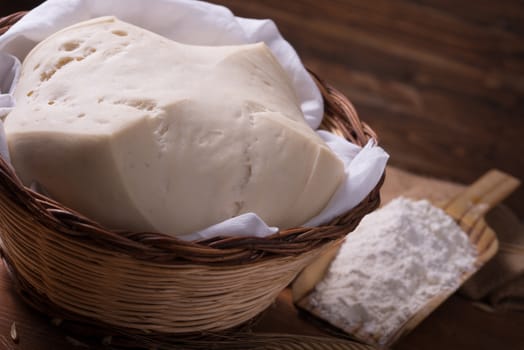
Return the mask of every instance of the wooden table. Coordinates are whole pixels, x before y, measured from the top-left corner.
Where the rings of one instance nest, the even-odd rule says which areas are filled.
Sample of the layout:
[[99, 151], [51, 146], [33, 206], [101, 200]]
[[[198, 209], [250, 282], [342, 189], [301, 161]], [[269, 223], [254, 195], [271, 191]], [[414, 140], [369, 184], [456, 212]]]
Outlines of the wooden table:
[[[254, 18], [269, 18], [274, 20], [283, 36], [293, 45], [305, 64], [344, 93], [354, 104], [362, 119], [371, 125], [380, 137], [381, 144], [393, 155], [389, 163], [417, 173], [469, 183], [491, 168], [497, 168], [524, 180], [524, 163], [522, 159], [524, 123], [524, 3], [520, 0], [486, 0], [464, 1], [442, 0], [327, 0], [283, 0], [208, 0], [228, 7], [238, 16]], [[0, 17], [21, 10], [30, 10], [44, 0], [0, 1]], [[506, 203], [524, 220], [524, 185]]]
[[[306, 64], [346, 94], [355, 104], [360, 114], [380, 135], [381, 143], [392, 155], [391, 163], [409, 170], [464, 182], [471, 182], [489, 168], [497, 167], [520, 178], [524, 177], [522, 157], [522, 135], [524, 131], [524, 88], [522, 83], [524, 74], [524, 6], [520, 0], [482, 0], [467, 2], [442, 0], [369, 0], [292, 1], [270, 0], [253, 1], [235, 0], [215, 0], [242, 16], [274, 19], [283, 34], [294, 46]], [[396, 349], [524, 349], [524, 313], [486, 313], [459, 296], [452, 296], [412, 333], [397, 344]], [[5, 269], [0, 266], [0, 349], [44, 350], [73, 348], [64, 334], [23, 305], [13, 293]], [[425, 179], [391, 168], [383, 192], [384, 200], [402, 192], [418, 196], [448, 196], [462, 189], [459, 185]], [[261, 331], [286, 331], [297, 334], [323, 334], [321, 330], [299, 318], [290, 302], [288, 291], [284, 291], [257, 327]], [[3, 15], [20, 10], [29, 10], [41, 0], [20, 0], [1, 3], [0, 11]], [[522, 219], [524, 215], [524, 186], [507, 201]], [[10, 341], [9, 328], [15, 320], [21, 343], [15, 345]]]
[[[483, 350], [494, 349], [517, 350], [524, 349], [524, 313], [491, 313], [478, 308], [469, 301], [458, 295], [453, 295], [409, 335], [403, 339], [394, 348], [398, 350], [439, 349]], [[11, 288], [10, 281], [5, 268], [0, 266], [0, 349], [15, 350], [55, 350], [76, 349], [71, 339], [59, 329], [53, 326], [47, 318], [36, 313], [24, 305]], [[435, 200], [448, 198], [459, 192], [464, 187], [457, 184], [421, 177], [390, 167], [382, 193], [384, 203], [401, 193], [412, 197], [429, 197]], [[323, 330], [304, 318], [299, 317], [291, 301], [290, 291], [286, 288], [255, 327], [256, 332], [272, 332], [311, 335], [328, 335]], [[14, 344], [10, 337], [10, 327], [14, 321], [20, 338], [19, 344]], [[495, 228], [503, 226], [501, 222], [492, 219], [491, 226]], [[503, 207], [497, 207], [496, 211], [508, 211]]]

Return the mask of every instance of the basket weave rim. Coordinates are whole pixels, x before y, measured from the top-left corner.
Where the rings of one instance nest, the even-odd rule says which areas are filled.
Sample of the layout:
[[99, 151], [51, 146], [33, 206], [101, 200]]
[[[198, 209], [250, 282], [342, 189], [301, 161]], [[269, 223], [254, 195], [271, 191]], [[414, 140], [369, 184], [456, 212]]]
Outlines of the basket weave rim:
[[[46, 314], [63, 320], [61, 329], [82, 337], [112, 339], [111, 348], [157, 347], [161, 348], [231, 348], [225, 343], [220, 347], [220, 342], [231, 339], [242, 348], [246, 343], [239, 331], [248, 330], [257, 315], [265, 309], [300, 270], [325, 249], [338, 242], [359, 223], [363, 216], [378, 207], [384, 175], [364, 200], [351, 210], [323, 226], [286, 229], [266, 238], [246, 237], [217, 237], [212, 239], [189, 242], [161, 233], [114, 231], [108, 230], [78, 213], [24, 186], [8, 163], [0, 157], [0, 253], [11, 275], [14, 287], [28, 305]], [[372, 129], [360, 120], [354, 108], [345, 96], [310, 72], [315, 79], [325, 101], [325, 114], [321, 126], [361, 147], [376, 136]], [[0, 19], [0, 35], [26, 13], [21, 12]], [[153, 302], [163, 306], [156, 311], [149, 309]], [[144, 301], [136, 295], [150, 296]], [[159, 286], [165, 293], [158, 293]], [[215, 289], [218, 284], [220, 293]]]
[[[268, 237], [219, 237], [189, 242], [167, 234], [148, 232], [136, 232], [109, 230], [99, 224], [47, 197], [24, 186], [12, 167], [0, 156], [0, 192], [27, 213], [27, 217], [20, 220], [37, 220], [46, 227], [67, 236], [73, 236], [77, 239], [88, 244], [133, 256], [138, 259], [162, 262], [185, 262], [209, 264], [234, 264], [250, 262], [274, 256], [297, 255], [322, 245], [326, 242], [340, 238], [354, 228], [363, 215], [379, 206], [380, 197], [379, 191], [384, 179], [384, 173], [378, 184], [361, 203], [347, 213], [336, 218], [326, 225], [315, 227], [300, 227], [282, 230]], [[375, 132], [365, 123], [360, 120], [353, 106], [344, 95], [321, 79], [313, 71], [308, 70], [319, 87], [324, 100], [324, 116], [321, 127], [345, 138], [356, 145], [363, 146], [372, 138], [377, 139]], [[4, 33], [28, 12], [21, 11], [0, 19], [0, 34]]]

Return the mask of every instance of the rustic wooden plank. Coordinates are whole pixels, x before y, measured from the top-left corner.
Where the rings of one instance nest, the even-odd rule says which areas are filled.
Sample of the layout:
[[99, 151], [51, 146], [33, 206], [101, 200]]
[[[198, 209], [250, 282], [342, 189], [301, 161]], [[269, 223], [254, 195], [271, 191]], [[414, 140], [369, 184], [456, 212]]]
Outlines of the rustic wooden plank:
[[[460, 296], [454, 295], [442, 305], [424, 321], [409, 335], [398, 343], [393, 349], [405, 350], [425, 349], [429, 350], [446, 349], [480, 350], [503, 349], [520, 349], [524, 341], [524, 334], [521, 330], [524, 323], [524, 312], [489, 313], [476, 308], [473, 304]], [[0, 349], [15, 350], [48, 350], [83, 349], [74, 346], [66, 339], [67, 335], [58, 328], [52, 326], [47, 318], [36, 313], [24, 305], [13, 289], [4, 266], [0, 263]], [[461, 191], [464, 187], [458, 184], [427, 178], [422, 178], [396, 168], [389, 167], [382, 193], [385, 203], [401, 193], [416, 198], [430, 198], [436, 201], [448, 199]], [[330, 334], [307, 318], [300, 317], [292, 303], [290, 290], [285, 290], [256, 325], [255, 332], [271, 332], [323, 336]], [[10, 330], [12, 322], [16, 322], [19, 336], [19, 344], [14, 344], [10, 338]], [[489, 223], [495, 230], [504, 223], [494, 220]]]
[[[56, 328], [52, 326], [49, 319], [37, 313], [24, 304], [12, 288], [11, 281], [2, 262], [0, 260], [0, 349], [11, 350], [32, 350], [36, 349], [43, 350], [68, 349], [72, 348], [71, 343], [67, 341], [66, 335], [62, 333]], [[10, 333], [12, 322], [16, 322], [16, 327], [19, 339], [17, 345], [11, 338]]]
[[[387, 38], [387, 34], [395, 31], [395, 21], [378, 33], [377, 28], [387, 25], [388, 17], [381, 17], [377, 23], [365, 22], [367, 27], [362, 29], [362, 24], [355, 23], [348, 15], [347, 21], [337, 20], [330, 11], [325, 10], [328, 6], [312, 8], [308, 16], [301, 12], [293, 13], [289, 8], [265, 7], [257, 3], [259, 7], [246, 14], [250, 15], [266, 12], [273, 15], [283, 32], [293, 43], [306, 62], [312, 60], [323, 61], [322, 69], [329, 72], [331, 64], [338, 64], [344, 66], [349, 70], [366, 71], [375, 76], [380, 81], [400, 81], [415, 88], [425, 88], [440, 89], [447, 93], [458, 93], [466, 97], [487, 99], [486, 104], [498, 104], [502, 107], [511, 107], [513, 111], [518, 111], [522, 105], [521, 97], [516, 105], [515, 100], [522, 96], [510, 97], [513, 93], [523, 91], [522, 72], [524, 65], [520, 64], [520, 58], [511, 56], [512, 52], [505, 52], [495, 44], [517, 52], [523, 52], [524, 40], [517, 40], [514, 35], [509, 35], [510, 42], [504, 42], [504, 36], [483, 35], [468, 41], [472, 44], [476, 42], [487, 42], [490, 52], [497, 55], [496, 60], [505, 57], [504, 62], [515, 62], [508, 69], [486, 72], [486, 67], [495, 66], [484, 48], [475, 53], [475, 66], [455, 55], [447, 58], [446, 52], [451, 46], [437, 42], [444, 35], [440, 29], [446, 28], [446, 23], [442, 24], [421, 40], [413, 40], [415, 33], [425, 28], [418, 23], [410, 27], [411, 33], [407, 32], [397, 39]], [[347, 6], [347, 11], [342, 10], [337, 13], [354, 13], [360, 10], [356, 7]], [[370, 12], [358, 13], [357, 18], [371, 19]], [[413, 13], [413, 18], [425, 18], [425, 11]], [[466, 46], [460, 52], [469, 54], [473, 53], [473, 48]], [[306, 23], [303, 18], [314, 18], [312, 25]], [[480, 36], [484, 32], [470, 24]], [[518, 73], [521, 75], [511, 79], [507, 78]], [[476, 101], [464, 101], [470, 104]]]
[[[490, 168], [496, 167], [524, 179], [524, 163], [522, 159], [524, 122], [524, 3], [516, 0], [489, 1], [421, 0], [400, 0], [393, 2], [384, 0], [276, 1], [216, 0], [228, 6], [238, 15], [274, 19], [284, 36], [294, 45], [306, 64], [349, 96], [362, 116], [379, 134], [383, 145], [392, 155], [391, 163], [422, 173], [469, 183]], [[490, 314], [477, 309], [464, 299], [454, 295], [395, 348], [402, 349], [490, 349], [495, 348], [520, 349], [524, 341], [521, 331], [524, 315], [517, 313]], [[9, 349], [67, 349], [72, 347], [61, 332], [50, 325], [46, 318], [37, 315], [22, 304], [12, 291], [4, 269], [0, 266], [0, 346]], [[262, 320], [261, 329], [272, 330], [286, 324], [293, 332], [307, 334], [320, 332], [304, 321], [290, 321], [284, 315], [296, 315], [284, 293], [268, 316]], [[2, 14], [33, 7], [38, 1], [21, 0], [1, 3], [0, 10]], [[511, 205], [524, 218], [524, 190], [520, 189], [512, 198]], [[16, 321], [21, 343], [15, 346], [8, 337], [12, 321]], [[414, 181], [412, 177], [402, 180], [407, 183]]]
[[[215, 2], [229, 7], [239, 16], [274, 19], [283, 34], [294, 46], [306, 64], [345, 93], [354, 103], [361, 115], [379, 134], [383, 145], [392, 155], [391, 163], [422, 173], [469, 183], [491, 167], [499, 168], [520, 178], [524, 178], [524, 162], [521, 157], [524, 126], [524, 2], [516, 0], [489, 1], [417, 0], [372, 0], [368, 1], [348, 0], [333, 0], [327, 1], [305, 0], [283, 2], [275, 0], [246, 1], [240, 0], [216, 0]], [[510, 205], [523, 219], [524, 215], [524, 189], [520, 189], [509, 200]], [[4, 11], [31, 7], [40, 1], [24, 0], [1, 7]]]
[[[524, 15], [523, 2], [508, 0], [494, 3], [483, 0], [474, 2], [401, 0], [393, 2], [385, 0], [362, 1], [352, 0], [322, 2], [307, 0], [282, 3], [275, 0], [248, 2], [236, 0], [218, 0], [239, 15], [248, 17], [271, 18], [276, 22], [284, 36], [293, 44], [306, 64], [345, 93], [353, 102], [361, 115], [380, 135], [382, 145], [392, 154], [391, 163], [418, 172], [469, 183], [493, 166], [524, 179], [524, 163], [520, 155], [523, 148], [521, 139], [524, 132], [524, 39], [521, 32]], [[509, 200], [510, 206], [524, 218], [524, 189], [520, 189]]]
[[519, 34], [524, 34], [524, 3], [519, 0], [506, 0], [495, 3], [489, 0], [469, 1], [441, 0], [418, 0], [417, 2], [444, 12], [453, 13], [456, 18], [476, 23], [483, 26], [493, 27]]

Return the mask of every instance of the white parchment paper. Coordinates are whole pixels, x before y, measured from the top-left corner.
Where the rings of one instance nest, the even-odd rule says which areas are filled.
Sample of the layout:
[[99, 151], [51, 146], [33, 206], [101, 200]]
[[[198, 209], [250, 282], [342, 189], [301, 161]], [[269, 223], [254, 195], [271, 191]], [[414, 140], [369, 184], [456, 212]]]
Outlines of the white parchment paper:
[[[321, 94], [293, 48], [280, 34], [273, 21], [235, 17], [227, 8], [201, 1], [184, 0], [49, 0], [30, 12], [0, 38], [0, 120], [13, 108], [16, 102], [12, 97], [20, 69], [20, 62], [35, 45], [56, 31], [78, 22], [101, 16], [113, 15], [124, 21], [137, 25], [179, 42], [197, 45], [233, 45], [265, 42], [288, 74], [297, 93], [306, 121], [313, 129], [317, 129], [321, 122], [323, 114], [323, 104]], [[317, 216], [308, 221], [305, 225], [314, 226], [320, 225], [351, 209], [361, 202], [377, 184], [384, 170], [389, 155], [372, 140], [363, 148], [350, 143], [344, 139], [325, 131], [316, 131], [345, 163], [346, 179], [323, 211]], [[256, 214], [247, 213], [212, 226], [201, 231], [179, 237], [188, 240], [208, 238], [220, 235], [246, 235], [262, 237], [277, 232], [279, 228], [267, 226]], [[3, 127], [0, 121], [0, 153], [5, 159], [9, 159]]]

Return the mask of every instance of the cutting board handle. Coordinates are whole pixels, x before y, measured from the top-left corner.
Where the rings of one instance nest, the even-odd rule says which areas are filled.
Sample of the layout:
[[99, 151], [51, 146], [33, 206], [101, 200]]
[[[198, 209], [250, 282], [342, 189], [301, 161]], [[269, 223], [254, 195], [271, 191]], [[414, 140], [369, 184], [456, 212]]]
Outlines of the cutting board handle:
[[520, 180], [497, 169], [492, 169], [472, 184], [464, 191], [449, 201], [443, 207], [447, 214], [454, 218], [461, 226], [470, 227], [474, 226], [476, 222], [495, 206], [505, 199], [508, 196], [520, 185]]

